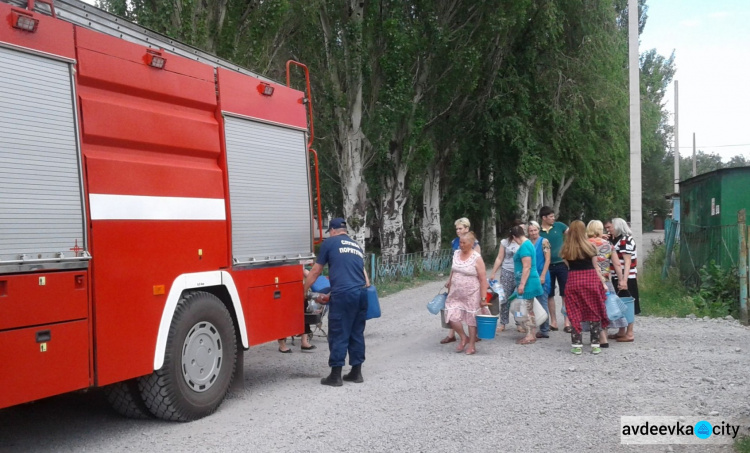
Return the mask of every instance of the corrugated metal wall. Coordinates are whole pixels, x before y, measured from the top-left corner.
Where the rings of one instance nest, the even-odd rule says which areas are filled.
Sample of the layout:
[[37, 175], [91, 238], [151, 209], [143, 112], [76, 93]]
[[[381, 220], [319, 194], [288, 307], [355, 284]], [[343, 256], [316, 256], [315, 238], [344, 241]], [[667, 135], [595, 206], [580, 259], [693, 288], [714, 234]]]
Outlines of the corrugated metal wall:
[[33, 255], [33, 258], [48, 257], [62, 252], [68, 256], [75, 256], [70, 250], [76, 244], [84, 245], [82, 199], [70, 70], [68, 63], [4, 48], [0, 48], [0, 147], [0, 260], [14, 260], [21, 254]]
[[226, 117], [226, 142], [232, 221], [232, 250], [234, 259], [237, 263], [283, 260], [298, 257], [311, 257], [311, 216], [308, 183], [307, 156], [304, 132], [297, 130], [234, 117]]

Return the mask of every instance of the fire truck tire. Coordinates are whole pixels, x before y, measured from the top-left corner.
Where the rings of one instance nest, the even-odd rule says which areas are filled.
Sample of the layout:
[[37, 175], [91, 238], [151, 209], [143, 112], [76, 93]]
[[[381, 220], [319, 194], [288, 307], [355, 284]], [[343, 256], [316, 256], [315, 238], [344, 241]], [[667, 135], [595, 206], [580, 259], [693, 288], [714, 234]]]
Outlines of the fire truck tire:
[[120, 414], [126, 417], [136, 419], [144, 419], [153, 418], [153, 416], [144, 403], [136, 379], [116, 383], [105, 387], [104, 389], [107, 400], [113, 409]]
[[204, 417], [214, 412], [222, 402], [228, 391], [235, 371], [237, 343], [231, 315], [218, 298], [206, 292], [193, 292], [184, 295], [176, 307], [167, 341], [164, 364], [161, 369], [154, 371], [151, 375], [139, 378], [138, 383], [145, 404], [153, 415], [164, 420], [189, 421]]

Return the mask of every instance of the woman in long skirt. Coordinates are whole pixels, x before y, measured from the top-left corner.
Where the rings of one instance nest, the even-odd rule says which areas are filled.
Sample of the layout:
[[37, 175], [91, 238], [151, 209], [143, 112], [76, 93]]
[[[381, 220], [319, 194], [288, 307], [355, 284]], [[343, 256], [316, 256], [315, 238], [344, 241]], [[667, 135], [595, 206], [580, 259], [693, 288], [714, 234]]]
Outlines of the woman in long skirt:
[[597, 255], [597, 250], [587, 239], [585, 227], [582, 221], [577, 220], [572, 222], [563, 244], [560, 255], [565, 261], [569, 268], [568, 279], [565, 292], [566, 302], [566, 307], [572, 328], [571, 335], [572, 347], [571, 352], [579, 356], [582, 352], [582, 345], [581, 322], [587, 320], [590, 324], [591, 354], [597, 354], [601, 353], [600, 342], [600, 335], [601, 329], [606, 329], [609, 323], [606, 312], [605, 303], [606, 294], [604, 280], [598, 270]]

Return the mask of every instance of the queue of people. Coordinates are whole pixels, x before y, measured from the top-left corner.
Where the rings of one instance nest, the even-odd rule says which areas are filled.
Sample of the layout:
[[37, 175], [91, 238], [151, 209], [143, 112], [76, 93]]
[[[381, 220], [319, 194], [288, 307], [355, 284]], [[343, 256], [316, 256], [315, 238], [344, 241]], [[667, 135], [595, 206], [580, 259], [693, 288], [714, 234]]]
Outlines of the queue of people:
[[[539, 339], [549, 339], [551, 332], [558, 331], [555, 302], [555, 287], [558, 288], [565, 332], [571, 334], [571, 353], [578, 355], [582, 353], [584, 324], [590, 332], [591, 353], [599, 354], [611, 338], [621, 342], [634, 342], [633, 324], [622, 318], [612, 321], [608, 319], [605, 304], [606, 292], [624, 291], [634, 298], [635, 315], [640, 313], [637, 279], [637, 250], [630, 230], [624, 219], [616, 218], [603, 222], [594, 219], [586, 225], [577, 219], [569, 226], [556, 220], [555, 212], [547, 206], [540, 209], [541, 225], [533, 221], [526, 225], [517, 220], [500, 244], [490, 277], [494, 280], [499, 271], [501, 285], [505, 294], [517, 296], [520, 311], [526, 314], [517, 323], [517, 330], [525, 335], [515, 341], [520, 345], [532, 345]], [[346, 220], [337, 217], [329, 223], [329, 237], [322, 245], [312, 270], [304, 272], [304, 289], [305, 295], [327, 265], [329, 269], [330, 287], [328, 338], [330, 375], [321, 379], [321, 384], [335, 387], [342, 386], [344, 381], [363, 383], [362, 365], [366, 359], [364, 333], [367, 311], [367, 289], [370, 283], [364, 264], [364, 252], [361, 246], [347, 235]], [[452, 243], [454, 251], [450, 276], [445, 285], [448, 290], [445, 306], [445, 319], [452, 331], [439, 343], [444, 344], [459, 341], [454, 351], [472, 355], [477, 352], [477, 313], [488, 313], [488, 278], [479, 243], [470, 228], [469, 219], [461, 218], [455, 222], [457, 236]], [[548, 320], [537, 328], [534, 312], [534, 299], [538, 301], [547, 314]], [[509, 323], [509, 303], [501, 303], [499, 332], [504, 331]], [[301, 344], [302, 351], [313, 351], [316, 347], [309, 342], [311, 329], [307, 325]], [[291, 353], [284, 339], [279, 339], [279, 352]], [[347, 356], [351, 372], [341, 376]], [[607, 334], [608, 327], [618, 328], [617, 333]]]
[[[605, 306], [606, 293], [624, 292], [635, 299], [635, 315], [640, 313], [637, 282], [637, 259], [635, 243], [631, 232], [624, 219], [616, 218], [604, 222], [593, 220], [586, 224], [579, 220], [573, 221], [570, 226], [556, 220], [554, 211], [547, 206], [540, 209], [541, 226], [533, 221], [527, 226], [515, 221], [508, 237], [501, 241], [490, 278], [494, 280], [500, 270], [499, 281], [505, 295], [516, 295], [526, 316], [517, 323], [517, 330], [525, 334], [515, 342], [521, 345], [534, 344], [537, 339], [548, 339], [552, 331], [558, 331], [555, 302], [555, 286], [558, 288], [565, 332], [571, 334], [571, 353], [578, 355], [583, 351], [583, 329], [590, 331], [591, 354], [599, 354], [608, 347], [610, 338], [620, 342], [634, 342], [633, 324], [623, 317], [610, 322]], [[456, 332], [461, 340], [455, 351], [471, 355], [476, 352], [476, 314], [487, 307], [485, 268], [480, 254], [475, 250], [479, 246], [473, 233], [458, 228], [459, 222], [468, 230], [470, 223], [464, 218], [456, 222], [459, 248], [455, 250], [449, 280], [445, 285], [449, 290], [446, 305], [446, 316], [452, 328], [450, 339]], [[548, 314], [548, 320], [536, 330], [533, 303], [535, 298]], [[501, 304], [498, 332], [504, 331], [509, 323], [509, 303]], [[618, 328], [618, 332], [608, 335], [608, 327]], [[463, 329], [464, 325], [468, 326], [468, 336]], [[446, 338], [441, 343], [453, 341]]]

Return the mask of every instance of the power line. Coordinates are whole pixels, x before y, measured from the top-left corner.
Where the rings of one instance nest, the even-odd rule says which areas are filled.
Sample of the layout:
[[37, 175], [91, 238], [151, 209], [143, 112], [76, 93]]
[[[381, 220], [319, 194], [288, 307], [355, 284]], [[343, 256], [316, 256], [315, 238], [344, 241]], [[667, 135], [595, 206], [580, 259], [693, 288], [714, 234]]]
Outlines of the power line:
[[[698, 148], [714, 148], [733, 147], [737, 147], [750, 146], [750, 144], [728, 144], [724, 145], [699, 145]], [[681, 146], [678, 148], [683, 149], [692, 149], [692, 146]]]

